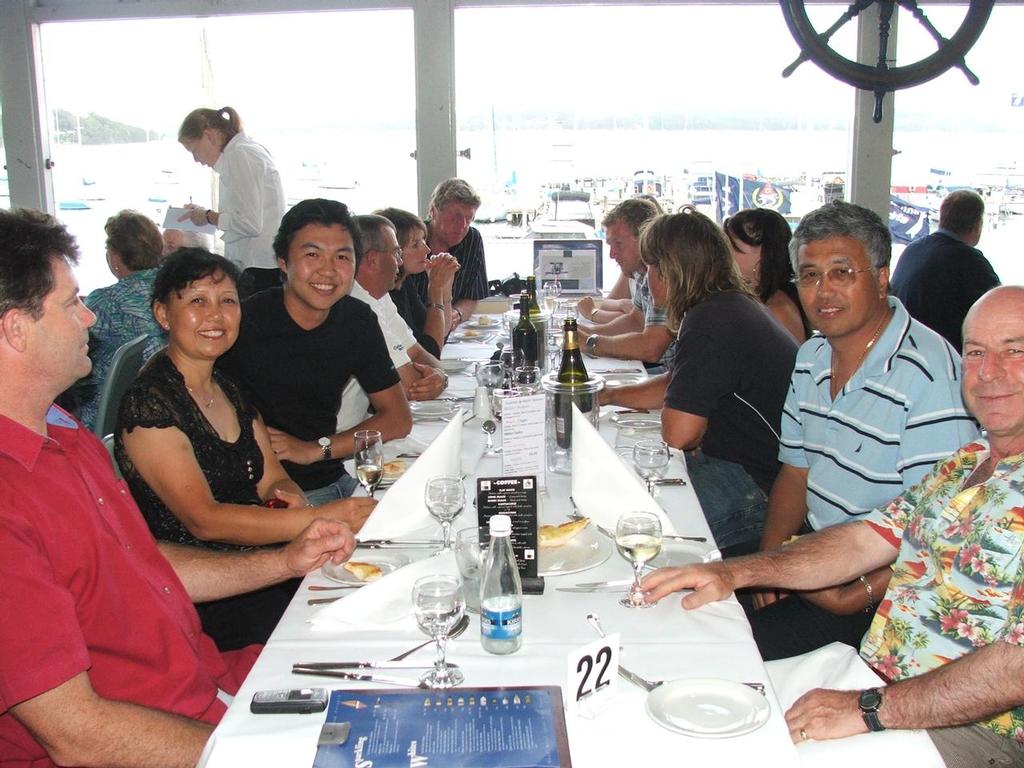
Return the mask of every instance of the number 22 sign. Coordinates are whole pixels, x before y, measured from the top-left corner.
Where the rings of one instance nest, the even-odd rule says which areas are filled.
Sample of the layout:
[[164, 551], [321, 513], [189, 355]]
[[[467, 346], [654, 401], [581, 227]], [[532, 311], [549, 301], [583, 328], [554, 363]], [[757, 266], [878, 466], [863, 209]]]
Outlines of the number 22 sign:
[[620, 640], [620, 633], [614, 633], [572, 651], [568, 654], [567, 665], [567, 692], [566, 701], [567, 709], [572, 713], [592, 713], [611, 698], [618, 685], [618, 660]]

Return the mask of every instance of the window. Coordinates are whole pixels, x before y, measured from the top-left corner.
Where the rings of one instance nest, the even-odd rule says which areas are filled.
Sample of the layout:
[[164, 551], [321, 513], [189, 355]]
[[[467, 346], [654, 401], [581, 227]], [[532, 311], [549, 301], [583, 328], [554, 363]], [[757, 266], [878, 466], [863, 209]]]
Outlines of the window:
[[57, 214], [78, 237], [82, 255], [78, 278], [84, 293], [115, 280], [105, 266], [103, 225], [109, 216], [124, 208], [138, 209], [162, 225], [167, 205], [215, 205], [216, 183], [213, 173], [195, 163], [176, 140], [179, 123], [192, 108], [232, 106], [239, 112], [247, 132], [273, 154], [290, 204], [313, 195], [341, 200], [359, 214], [387, 204], [416, 208], [415, 161], [413, 31], [411, 10], [386, 10], [161, 20], [54, 23], [42, 25], [42, 52], [46, 97], [49, 114]]
[[[569, 216], [587, 217], [591, 226], [579, 225], [581, 233], [593, 233], [606, 209], [637, 191], [653, 191], [671, 211], [691, 200], [710, 212], [709, 194], [714, 172], [768, 178], [792, 185], [794, 213], [815, 207], [823, 173], [847, 169], [854, 92], [808, 63], [787, 80], [779, 74], [799, 53], [777, 6], [662, 6], [461, 9], [456, 11], [456, 68], [459, 174], [472, 183], [484, 199], [481, 228], [486, 242], [490, 278], [531, 271], [532, 248], [522, 237], [554, 227], [555, 208], [550, 193], [561, 188], [590, 198]], [[814, 6], [812, 18], [823, 29], [846, 7]], [[855, 43], [855, 25], [848, 25], [833, 41], [849, 56]], [[605, 288], [612, 286], [620, 271], [606, 259]], [[565, 204], [556, 216], [565, 218]]]

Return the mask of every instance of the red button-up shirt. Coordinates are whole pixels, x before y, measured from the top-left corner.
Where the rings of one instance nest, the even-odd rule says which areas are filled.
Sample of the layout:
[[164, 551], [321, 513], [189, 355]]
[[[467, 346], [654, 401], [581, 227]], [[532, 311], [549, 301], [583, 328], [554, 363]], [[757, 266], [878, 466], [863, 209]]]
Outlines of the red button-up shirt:
[[124, 482], [116, 478], [104, 445], [55, 406], [48, 414], [46, 438], [0, 414], [0, 766], [52, 766], [44, 750], [8, 711], [11, 707], [58, 686], [86, 670], [97, 694], [216, 724], [225, 709], [216, 691], [236, 692], [255, 656], [252, 648], [238, 654], [221, 655], [210, 638], [203, 634], [194, 607], [177, 575], [157, 547]]

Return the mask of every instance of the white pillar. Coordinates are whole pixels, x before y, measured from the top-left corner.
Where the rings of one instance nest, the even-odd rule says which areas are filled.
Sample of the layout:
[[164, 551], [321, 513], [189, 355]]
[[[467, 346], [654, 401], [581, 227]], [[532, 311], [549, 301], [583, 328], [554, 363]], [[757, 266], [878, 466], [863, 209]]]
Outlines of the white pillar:
[[455, 66], [454, 0], [414, 0], [414, 20], [416, 95], [417, 195], [420, 213], [425, 216], [430, 195], [437, 183], [456, 174]]

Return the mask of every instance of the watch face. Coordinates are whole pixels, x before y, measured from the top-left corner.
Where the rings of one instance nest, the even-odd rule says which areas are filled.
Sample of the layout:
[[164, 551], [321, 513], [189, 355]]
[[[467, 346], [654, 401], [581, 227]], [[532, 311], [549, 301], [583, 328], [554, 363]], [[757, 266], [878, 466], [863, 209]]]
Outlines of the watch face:
[[859, 704], [862, 710], [877, 710], [881, 703], [882, 699], [880, 692], [876, 689], [870, 689], [862, 692], [859, 698]]
[[323, 448], [328, 447], [331, 443], [330, 439], [326, 437], [320, 437], [317, 442]]

